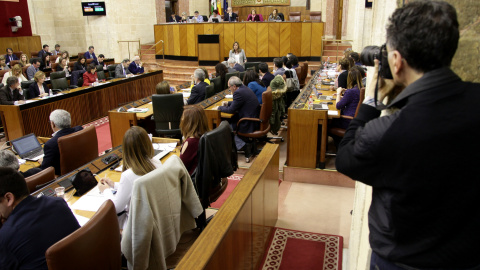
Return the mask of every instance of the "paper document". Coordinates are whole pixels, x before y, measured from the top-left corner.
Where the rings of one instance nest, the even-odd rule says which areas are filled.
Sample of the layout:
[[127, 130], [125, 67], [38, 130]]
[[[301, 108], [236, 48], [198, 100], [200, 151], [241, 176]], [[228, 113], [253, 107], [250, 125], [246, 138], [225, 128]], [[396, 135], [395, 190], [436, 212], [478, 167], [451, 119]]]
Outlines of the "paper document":
[[146, 108], [131, 108], [127, 110], [127, 112], [140, 113], [145, 113], [150, 109]]
[[328, 115], [338, 115], [338, 111], [329, 110], [328, 113]]
[[190, 97], [191, 93], [183, 93], [183, 97], [186, 98]]
[[123, 165], [121, 165], [119, 166], [113, 170], [117, 171], [115, 172], [122, 172], [123, 168]]
[[81, 227], [85, 225], [89, 220], [90, 219], [79, 215], [74, 214], [74, 215], [78, 222]]
[[26, 104], [31, 103], [36, 101], [38, 100], [25, 100]]
[[98, 185], [91, 190], [87, 193], [85, 194], [72, 205], [71, 204], [71, 209], [89, 211], [96, 212], [99, 208], [99, 207], [108, 199], [99, 193]]
[[181, 89], [181, 91], [185, 92], [189, 92], [192, 90], [188, 88], [184, 88], [186, 89]]
[[175, 148], [177, 144], [175, 143], [153, 143], [153, 148], [156, 150], [169, 151], [173, 151]]
[[234, 98], [233, 97], [233, 95], [225, 95], [225, 98], [230, 99]]

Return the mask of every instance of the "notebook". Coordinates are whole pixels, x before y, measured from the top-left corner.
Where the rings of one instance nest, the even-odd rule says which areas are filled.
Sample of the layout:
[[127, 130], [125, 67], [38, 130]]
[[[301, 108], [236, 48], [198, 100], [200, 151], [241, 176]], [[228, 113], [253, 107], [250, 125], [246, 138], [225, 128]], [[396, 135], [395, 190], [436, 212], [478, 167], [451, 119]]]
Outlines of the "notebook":
[[40, 159], [43, 155], [43, 149], [35, 135], [32, 133], [17, 139], [11, 141], [12, 145], [14, 149], [20, 157], [20, 158], [30, 160], [35, 160], [33, 161]]

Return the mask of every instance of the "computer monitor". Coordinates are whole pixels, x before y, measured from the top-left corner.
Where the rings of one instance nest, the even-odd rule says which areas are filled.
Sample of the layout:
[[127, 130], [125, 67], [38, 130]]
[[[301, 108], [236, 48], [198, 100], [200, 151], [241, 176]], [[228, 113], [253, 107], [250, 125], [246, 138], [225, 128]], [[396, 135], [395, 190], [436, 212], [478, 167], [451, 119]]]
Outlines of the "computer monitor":
[[212, 22], [217, 23], [219, 23], [219, 19], [217, 18], [212, 18]]

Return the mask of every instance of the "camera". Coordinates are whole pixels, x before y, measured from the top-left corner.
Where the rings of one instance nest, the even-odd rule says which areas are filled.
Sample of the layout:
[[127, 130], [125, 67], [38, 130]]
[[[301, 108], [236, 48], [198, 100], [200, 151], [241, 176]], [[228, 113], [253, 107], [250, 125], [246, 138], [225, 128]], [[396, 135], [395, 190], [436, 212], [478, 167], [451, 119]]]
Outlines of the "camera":
[[12, 32], [17, 32], [18, 30], [18, 28], [22, 28], [22, 20], [21, 16], [14, 16], [16, 17], [9, 18], [9, 22], [10, 22], [12, 26]]
[[379, 60], [379, 76], [386, 79], [393, 79], [392, 73], [388, 64], [388, 56], [386, 46], [384, 43], [381, 47], [377, 46], [366, 46], [363, 50], [360, 56], [361, 63], [367, 66], [374, 66], [374, 60], [377, 59]]

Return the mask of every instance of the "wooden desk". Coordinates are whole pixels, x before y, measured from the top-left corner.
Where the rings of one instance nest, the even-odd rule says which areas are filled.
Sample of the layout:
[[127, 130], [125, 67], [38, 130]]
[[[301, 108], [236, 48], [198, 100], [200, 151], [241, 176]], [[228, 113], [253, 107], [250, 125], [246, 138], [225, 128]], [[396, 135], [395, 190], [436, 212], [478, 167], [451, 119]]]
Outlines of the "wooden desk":
[[56, 109], [62, 109], [66, 110], [71, 114], [72, 126], [85, 124], [107, 115], [108, 111], [119, 106], [119, 104], [124, 104], [141, 98], [153, 94], [157, 83], [163, 81], [163, 71], [159, 70], [129, 78], [112, 80], [107, 83], [93, 87], [82, 87], [64, 91], [62, 95], [56, 95], [50, 98], [37, 101], [21, 105], [0, 105], [0, 111], [4, 112], [8, 134], [10, 140], [24, 136], [26, 134], [33, 133], [38, 136], [50, 137], [52, 132], [49, 122], [49, 116], [52, 111]]
[[[172, 58], [180, 56], [198, 58], [198, 45], [197, 36], [205, 34], [218, 34], [220, 38], [220, 57], [223, 59], [229, 56], [229, 52], [232, 48], [234, 42], [238, 41], [241, 48], [245, 49], [247, 58], [267, 58], [271, 60], [274, 57], [281, 57], [288, 53], [292, 53], [298, 57], [310, 58], [314, 57], [318, 59], [322, 54], [322, 38], [324, 31], [324, 22], [243, 22], [231, 23], [226, 22], [222, 23], [194, 23], [172, 24], [162, 24], [154, 25], [155, 42], [164, 41], [165, 58]], [[162, 43], [156, 46], [156, 52], [160, 52], [162, 48]]]
[[[318, 71], [311, 79], [305, 88], [301, 92], [296, 99], [288, 109], [287, 154], [287, 166], [310, 168], [325, 168], [325, 155], [327, 140], [328, 140], [327, 133], [328, 119], [339, 118], [341, 112], [336, 109], [336, 100], [329, 101], [325, 100], [322, 102], [331, 102], [334, 104], [328, 105], [329, 110], [317, 110], [309, 109], [308, 105], [310, 96], [314, 95], [314, 89], [319, 86], [321, 89], [317, 91], [322, 93], [322, 95], [332, 96], [337, 92], [326, 90], [330, 87], [317, 84], [317, 80], [320, 71]], [[336, 111], [338, 115], [328, 115], [328, 111]], [[321, 102], [316, 100], [314, 103]]]
[[[102, 178], [106, 175], [110, 179], [115, 182], [120, 182], [121, 172], [117, 172], [114, 170], [108, 170], [114, 163], [108, 165], [104, 164], [101, 160], [105, 157], [110, 155], [115, 154], [121, 158], [123, 157], [121, 149], [121, 146], [117, 146], [110, 152], [104, 155], [97, 158], [91, 162], [80, 167], [72, 172], [69, 173], [58, 178], [51, 184], [37, 191], [32, 193], [31, 195], [36, 196], [40, 193], [50, 188], [53, 190], [58, 187], [60, 187], [59, 183], [67, 178], [72, 176], [82, 169], [89, 168], [93, 174], [97, 174], [95, 178], [99, 181]], [[175, 151], [170, 153], [161, 159], [162, 163], [166, 160], [173, 155], [180, 155], [180, 151], [179, 140], [162, 138], [156, 138], [154, 137], [152, 141], [155, 143], [162, 143], [177, 142], [177, 147]], [[76, 202], [80, 197], [71, 196], [74, 191], [73, 189], [65, 193], [65, 198], [69, 198], [67, 202], [70, 206], [71, 205]], [[91, 219], [95, 212], [79, 210], [73, 210], [74, 213]]]

